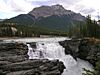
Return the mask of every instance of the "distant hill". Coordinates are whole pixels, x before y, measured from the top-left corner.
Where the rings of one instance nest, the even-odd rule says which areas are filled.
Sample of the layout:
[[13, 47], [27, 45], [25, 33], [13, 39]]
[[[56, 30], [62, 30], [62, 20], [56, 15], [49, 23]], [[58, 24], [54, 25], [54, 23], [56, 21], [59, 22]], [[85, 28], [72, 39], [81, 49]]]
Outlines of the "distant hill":
[[85, 23], [85, 19], [86, 19], [85, 17], [78, 13], [76, 13], [70, 10], [66, 10], [62, 5], [55, 5], [51, 6], [43, 6], [35, 8], [27, 14], [21, 14], [15, 17], [8, 19], [2, 22], [5, 23], [12, 23], [16, 25], [21, 26], [19, 25], [24, 26], [33, 27], [33, 30], [37, 30], [41, 29], [50, 31], [51, 32], [56, 31], [61, 32], [59, 31], [64, 32], [65, 32], [69, 30], [70, 27], [84, 23]]

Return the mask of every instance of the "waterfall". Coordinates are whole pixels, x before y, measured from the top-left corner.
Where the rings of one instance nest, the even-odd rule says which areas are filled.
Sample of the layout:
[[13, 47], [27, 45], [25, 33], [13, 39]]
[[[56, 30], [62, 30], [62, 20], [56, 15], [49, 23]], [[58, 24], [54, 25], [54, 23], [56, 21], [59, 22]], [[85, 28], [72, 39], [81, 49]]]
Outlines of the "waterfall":
[[47, 41], [49, 42], [44, 41], [46, 42], [37, 42], [36, 44], [36, 48], [32, 48], [30, 44], [27, 44], [28, 48], [28, 53], [29, 59], [47, 59], [51, 60], [58, 59], [63, 62], [66, 68], [64, 71], [65, 72], [61, 75], [82, 75], [83, 70], [81, 69], [84, 68], [89, 69], [89, 70], [93, 67], [87, 62], [83, 61], [80, 59], [79, 58], [77, 62], [71, 55], [65, 55], [65, 51], [64, 53], [65, 48], [64, 48], [57, 42], [55, 42], [51, 41], [53, 42]]

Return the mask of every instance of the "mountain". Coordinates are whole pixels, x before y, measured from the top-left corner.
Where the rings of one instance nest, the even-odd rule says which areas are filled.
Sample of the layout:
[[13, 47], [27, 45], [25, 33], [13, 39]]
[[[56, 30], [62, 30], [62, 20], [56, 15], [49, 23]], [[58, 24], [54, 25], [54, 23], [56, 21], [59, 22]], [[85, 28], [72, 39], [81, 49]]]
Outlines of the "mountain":
[[58, 5], [47, 6], [43, 6], [35, 8], [27, 14], [21, 14], [17, 16], [10, 19], [5, 20], [4, 23], [13, 23], [17, 25], [27, 26], [34, 27], [38, 29], [38, 28], [43, 29], [45, 29], [51, 31], [63, 31], [65, 32], [69, 30], [69, 26], [70, 27], [84, 23], [86, 18], [80, 14], [78, 13], [76, 13], [70, 10], [66, 10], [62, 5], [56, 4]]
[[49, 17], [55, 15], [60, 17], [64, 15], [65, 15], [69, 16], [68, 15], [72, 16], [73, 20], [82, 21], [84, 21], [84, 16], [82, 16], [82, 15], [78, 13], [79, 14], [72, 12], [74, 11], [69, 10], [66, 10], [62, 5], [56, 4], [58, 5], [48, 6], [43, 6], [36, 8], [35, 8], [31, 11], [28, 13], [34, 16], [36, 17], [34, 18], [45, 17], [43, 18]]
[[29, 12], [29, 14], [31, 14], [35, 16], [36, 18], [43, 17], [48, 17], [54, 15], [60, 16], [65, 14], [65, 15], [69, 14], [73, 14], [74, 13], [70, 11], [66, 11], [66, 9], [65, 9], [60, 5], [55, 5], [51, 6], [43, 6], [36, 8]]

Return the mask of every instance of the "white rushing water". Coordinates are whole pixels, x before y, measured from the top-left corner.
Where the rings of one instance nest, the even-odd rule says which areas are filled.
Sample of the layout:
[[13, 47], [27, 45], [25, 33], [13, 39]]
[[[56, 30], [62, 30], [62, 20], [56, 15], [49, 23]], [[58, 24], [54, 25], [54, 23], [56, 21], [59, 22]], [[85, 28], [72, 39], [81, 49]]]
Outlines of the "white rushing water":
[[46, 41], [50, 42], [48, 41], [52, 42], [56, 41], [54, 42], [66, 40], [70, 40], [72, 38], [64, 37], [51, 37], [49, 38], [21, 38], [9, 39], [2, 40], [5, 42], [13, 42], [11, 41], [18, 42], [25, 42], [23, 43], [30, 42], [41, 42], [39, 41], [44, 42], [48, 42]]
[[31, 42], [36, 42], [36, 48], [32, 48], [29, 43], [28, 45], [27, 43], [28, 49], [28, 53], [27, 53], [29, 57], [29, 59], [47, 59], [51, 60], [58, 59], [63, 62], [66, 68], [63, 73], [62, 75], [82, 75], [83, 71], [82, 67], [83, 68], [85, 68], [89, 70], [93, 70], [91, 69], [93, 68], [91, 64], [86, 61], [79, 59], [77, 59], [77, 61], [70, 55], [65, 55], [64, 49], [65, 50], [58, 42], [59, 41], [70, 40], [70, 38], [64, 37], [54, 37], [52, 38], [26, 38], [12, 39], [8, 39], [3, 41], [6, 42], [24, 42], [22, 43]]
[[65, 50], [57, 41], [43, 41], [45, 42], [41, 41], [43, 42], [39, 41], [41, 42], [38, 41], [36, 44], [36, 48], [35, 49], [31, 48], [30, 44], [27, 44], [28, 48], [28, 53], [29, 59], [47, 59], [51, 60], [58, 59], [63, 62], [66, 68], [63, 73], [62, 75], [82, 75], [83, 71], [82, 67], [83, 68], [85, 68], [89, 70], [92, 70], [92, 65], [86, 61], [79, 59], [77, 59], [77, 61], [70, 55], [65, 55], [64, 49]]

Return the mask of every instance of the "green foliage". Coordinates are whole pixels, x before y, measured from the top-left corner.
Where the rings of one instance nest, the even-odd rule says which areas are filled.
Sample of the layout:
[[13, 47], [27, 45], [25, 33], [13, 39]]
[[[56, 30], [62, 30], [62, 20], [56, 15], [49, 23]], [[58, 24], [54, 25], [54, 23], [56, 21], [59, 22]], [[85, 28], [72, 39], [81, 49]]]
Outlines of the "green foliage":
[[[55, 30], [44, 28], [38, 27], [40, 26], [31, 25], [23, 24], [25, 25], [18, 23], [14, 23], [7, 21], [3, 21], [5, 22], [0, 23], [0, 36], [3, 37], [14, 37], [12, 36], [19, 37], [33, 37], [31, 36], [35, 37], [33, 36], [37, 37], [41, 35], [46, 35], [59, 36], [66, 36], [67, 34], [65, 32], [57, 30]], [[16, 30], [13, 30], [14, 29]]]
[[97, 23], [97, 21], [93, 20], [91, 20], [91, 16], [89, 14], [86, 19], [86, 23], [81, 23], [74, 26], [72, 26], [68, 29], [70, 29], [69, 32], [69, 36], [73, 36], [82, 37], [93, 37], [100, 38], [100, 34], [99, 36], [100, 32], [100, 27]]
[[[65, 15], [60, 17], [58, 16], [53, 16], [55, 15], [46, 18], [42, 18], [42, 17], [39, 19], [35, 21], [35, 19], [32, 15], [28, 14], [22, 14], [24, 15], [20, 15], [16, 17], [9, 19], [6, 20], [1, 22], [0, 25], [0, 36], [5, 36], [3, 37], [7, 36], [11, 37], [12, 36], [17, 36], [26, 37], [24, 36], [28, 37], [35, 36], [45, 35], [60, 36], [79, 37], [93, 37], [100, 38], [100, 34], [99, 36], [100, 31], [100, 27], [95, 20], [91, 20], [91, 17], [89, 16], [87, 16], [86, 21], [86, 23], [84, 22], [73, 20], [71, 16], [69, 15]], [[11, 28], [13, 27], [18, 30], [16, 31], [18, 32], [13, 32]]]

